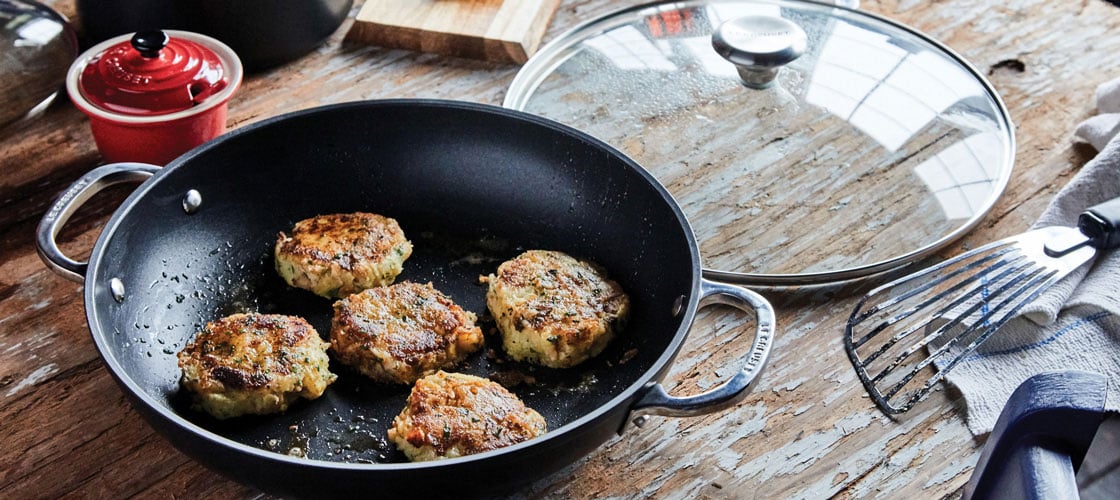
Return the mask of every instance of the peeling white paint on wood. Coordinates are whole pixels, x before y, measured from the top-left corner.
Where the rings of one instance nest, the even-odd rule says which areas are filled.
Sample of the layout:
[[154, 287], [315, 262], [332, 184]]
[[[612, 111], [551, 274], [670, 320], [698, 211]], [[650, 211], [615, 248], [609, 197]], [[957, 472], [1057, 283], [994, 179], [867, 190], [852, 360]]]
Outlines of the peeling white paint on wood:
[[50, 306], [52, 304], [51, 300], [47, 299], [48, 300], [42, 300], [32, 304], [28, 306], [28, 310], [40, 310]]
[[977, 448], [974, 453], [963, 459], [953, 461], [945, 468], [929, 479], [923, 486], [923, 489], [942, 484], [962, 474], [970, 471], [978, 461], [981, 449]]
[[867, 446], [869, 450], [874, 449], [883, 450], [883, 454], [842, 457], [837, 464], [837, 476], [831, 479], [825, 478], [809, 485], [804, 491], [811, 497], [827, 497], [842, 491], [856, 498], [869, 497], [894, 497], [895, 493], [918, 481], [920, 477], [932, 476], [925, 487], [944, 484], [967, 473], [975, 463], [980, 447], [973, 448], [964, 458], [955, 460], [944, 466], [939, 463], [927, 463], [932, 459], [940, 462], [944, 457], [942, 450], [968, 434], [962, 423], [955, 419], [944, 420], [928, 429], [922, 429], [925, 422], [937, 414], [945, 415], [944, 408], [932, 408], [906, 417], [905, 421], [893, 422], [882, 418], [882, 428], [872, 427], [880, 433], [878, 438]]
[[56, 364], [50, 363], [39, 368], [29, 374], [10, 388], [4, 396], [10, 397], [25, 389], [33, 386], [54, 373], [58, 372], [58, 368]]
[[805, 382], [810, 379], [807, 377], [802, 377], [787, 382], [781, 385], [777, 385], [772, 388], [773, 392], [777, 393], [780, 391], [793, 391], [799, 387]]
[[805, 435], [773, 450], [766, 454], [739, 466], [737, 472], [739, 477], [765, 481], [784, 475], [796, 474], [805, 470], [832, 452], [842, 439], [856, 430], [864, 428], [871, 424], [875, 417], [867, 413], [843, 416], [833, 427]]

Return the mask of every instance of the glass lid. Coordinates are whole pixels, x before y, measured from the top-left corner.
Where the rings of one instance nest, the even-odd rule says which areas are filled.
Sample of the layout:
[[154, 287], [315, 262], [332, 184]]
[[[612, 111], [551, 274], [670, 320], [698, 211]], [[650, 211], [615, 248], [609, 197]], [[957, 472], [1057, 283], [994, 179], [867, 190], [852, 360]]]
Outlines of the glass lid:
[[654, 3], [623, 10], [579, 26], [541, 49], [517, 74], [503, 105], [547, 117], [590, 133], [630, 155], [668, 188], [688, 217], [699, 241], [708, 277], [756, 285], [802, 285], [847, 280], [885, 271], [930, 255], [971, 229], [992, 207], [1009, 180], [1015, 151], [1012, 125], [1003, 103], [987, 81], [957, 54], [908, 27], [856, 10], [807, 1], [710, 0]]

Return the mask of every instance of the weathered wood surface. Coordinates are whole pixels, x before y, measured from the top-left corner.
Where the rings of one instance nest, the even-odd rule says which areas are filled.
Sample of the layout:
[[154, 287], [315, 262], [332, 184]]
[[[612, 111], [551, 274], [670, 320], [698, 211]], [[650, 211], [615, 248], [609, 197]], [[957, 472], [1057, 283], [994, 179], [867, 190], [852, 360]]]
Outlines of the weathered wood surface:
[[[553, 497], [654, 496], [666, 498], [903, 497], [937, 497], [957, 492], [967, 479], [980, 447], [967, 432], [959, 403], [944, 390], [897, 422], [877, 412], [859, 385], [841, 347], [841, 327], [856, 299], [842, 290], [769, 294], [779, 311], [779, 330], [770, 364], [754, 392], [733, 411], [689, 419], [655, 418], [642, 429], [632, 428], [585, 459], [525, 490], [524, 495]], [[5, 497], [258, 496], [252, 489], [230, 482], [186, 458], [152, 432], [128, 404], [98, 358], [86, 326], [80, 286], [58, 278], [43, 267], [32, 246], [34, 228], [49, 202], [68, 184], [100, 161], [83, 115], [62, 98], [43, 115], [0, 130], [0, 344], [0, 489]], [[1101, 1], [1057, 2], [1043, 0], [923, 2], [909, 0], [864, 3], [866, 9], [915, 26], [957, 50], [987, 74], [1005, 100], [1018, 127], [1017, 167], [1006, 193], [982, 225], [946, 251], [945, 255], [1024, 230], [1092, 152], [1071, 142], [1073, 125], [1093, 113], [1091, 96], [1095, 85], [1115, 76], [1120, 57], [1120, 11]], [[430, 97], [499, 103], [517, 67], [342, 43], [349, 21], [322, 48], [298, 61], [248, 79], [231, 103], [230, 124], [234, 128], [284, 112], [337, 102], [386, 97]], [[695, 392], [716, 384], [747, 346], [738, 317], [718, 310], [702, 312], [670, 378], [678, 393]], [[124, 190], [116, 190], [81, 212], [62, 234], [63, 249], [78, 254], [89, 249]], [[545, 41], [574, 24], [619, 7], [622, 2], [575, 0], [562, 3]], [[74, 17], [73, 0], [59, 0], [52, 5]], [[710, 232], [704, 220], [693, 220], [699, 233]]]

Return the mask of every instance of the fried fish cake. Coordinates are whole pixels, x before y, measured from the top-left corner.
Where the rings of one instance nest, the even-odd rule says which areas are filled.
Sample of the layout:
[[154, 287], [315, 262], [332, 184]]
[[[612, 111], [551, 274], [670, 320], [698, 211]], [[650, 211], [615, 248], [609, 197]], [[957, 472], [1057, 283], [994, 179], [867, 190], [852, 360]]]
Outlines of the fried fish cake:
[[247, 414], [269, 414], [283, 411], [300, 398], [317, 399], [337, 377], [329, 371], [328, 345], [307, 321], [298, 317], [268, 314], [236, 314], [208, 323], [178, 355], [178, 363], [182, 373], [180, 385], [192, 394], [193, 406], [221, 419]]
[[630, 301], [618, 283], [609, 279], [597, 265], [576, 259], [559, 251], [529, 250], [499, 266], [497, 273], [479, 279], [488, 283], [487, 304], [502, 336], [505, 351], [514, 359], [556, 368], [572, 367], [599, 354], [622, 327], [629, 314]]
[[376, 214], [358, 212], [347, 214], [322, 215], [297, 222], [290, 236], [280, 232], [275, 247], [275, 265], [277, 271], [289, 285], [308, 290], [327, 298], [338, 298], [370, 288], [390, 285], [403, 269], [403, 263], [412, 254], [412, 247], [396, 220]]
[[393, 383], [409, 384], [440, 369], [453, 367], [484, 344], [481, 328], [475, 326], [476, 314], [464, 310], [429, 283], [425, 285], [409, 282], [402, 282], [388, 287], [372, 288], [335, 302], [331, 333], [331, 347], [339, 361], [378, 381]]
[[412, 461], [424, 461], [456, 457], [484, 452], [512, 445], [543, 435], [547, 430], [546, 422], [540, 414], [529, 408], [515, 395], [496, 382], [471, 375], [441, 372], [417, 380], [410, 394], [405, 407], [394, 420], [387, 437]]

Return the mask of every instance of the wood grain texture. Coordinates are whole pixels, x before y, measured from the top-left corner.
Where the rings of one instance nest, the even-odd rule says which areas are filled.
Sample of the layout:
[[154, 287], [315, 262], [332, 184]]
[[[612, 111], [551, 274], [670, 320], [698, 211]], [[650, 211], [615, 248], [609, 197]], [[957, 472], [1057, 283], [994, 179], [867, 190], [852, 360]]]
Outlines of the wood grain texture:
[[[657, 498], [938, 498], [956, 493], [967, 480], [982, 445], [968, 433], [959, 399], [951, 390], [940, 391], [897, 422], [881, 415], [863, 392], [841, 347], [842, 326], [857, 299], [848, 289], [815, 289], [780, 293], [765, 291], [779, 312], [773, 355], [754, 392], [734, 409], [700, 418], [653, 418], [643, 429], [631, 428], [584, 459], [524, 490], [522, 497], [570, 498], [651, 496]], [[185, 457], [151, 431], [127, 403], [97, 355], [87, 329], [81, 287], [47, 272], [33, 249], [34, 228], [50, 201], [84, 172], [100, 163], [85, 117], [63, 98], [40, 116], [0, 129], [0, 296], [0, 437], [0, 489], [5, 497], [258, 497], [262, 494], [225, 479]], [[1091, 157], [1091, 151], [1072, 143], [1071, 130], [1091, 113], [1094, 86], [1115, 76], [1120, 60], [1120, 10], [1098, 0], [1080, 2], [947, 0], [864, 1], [866, 9], [915, 26], [959, 52], [985, 74], [1005, 100], [1018, 127], [1018, 164], [1005, 194], [979, 227], [945, 251], [944, 256], [1025, 230], [1041, 212], [1055, 192]], [[249, 77], [229, 105], [231, 129], [290, 111], [339, 102], [396, 97], [448, 98], [499, 104], [517, 67], [342, 42], [349, 20], [320, 49], [285, 66]], [[752, 330], [740, 314], [720, 308], [703, 310], [666, 383], [678, 394], [695, 393], [720, 382], [750, 344], [738, 334]], [[120, 197], [102, 197], [81, 211], [61, 234], [63, 248], [75, 256], [86, 253]], [[544, 37], [550, 39], [579, 22], [637, 2], [565, 0]], [[710, 220], [691, 220], [698, 234], [720, 234]], [[49, 2], [73, 18], [73, 0]], [[1000, 61], [1022, 61], [1022, 72]]]
[[368, 43], [384, 47], [404, 49], [500, 62], [524, 63], [536, 50], [561, 0], [371, 0], [366, 2], [359, 11], [347, 36], [347, 41]]

